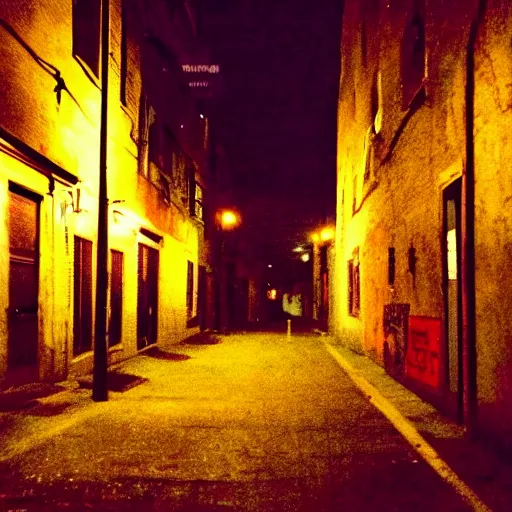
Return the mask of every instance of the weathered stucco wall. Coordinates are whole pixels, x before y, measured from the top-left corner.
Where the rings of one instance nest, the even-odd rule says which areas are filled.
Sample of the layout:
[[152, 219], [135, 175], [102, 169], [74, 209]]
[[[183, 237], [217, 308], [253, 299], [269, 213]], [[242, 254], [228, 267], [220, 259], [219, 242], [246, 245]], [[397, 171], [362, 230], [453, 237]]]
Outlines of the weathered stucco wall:
[[[443, 285], [443, 190], [463, 174], [466, 163], [466, 95], [468, 43], [471, 20], [478, 20], [477, 2], [455, 2], [448, 8], [444, 1], [424, 3], [426, 66], [423, 99], [410, 111], [402, 103], [400, 43], [408, 17], [421, 2], [362, 2], [346, 2], [343, 25], [338, 134], [338, 204], [336, 252], [336, 304], [334, 329], [341, 341], [358, 350], [362, 350], [384, 364], [383, 305], [391, 303], [410, 304], [410, 315], [439, 318], [441, 322], [441, 357], [447, 358]], [[503, 441], [510, 442], [512, 429], [512, 299], [508, 291], [512, 285], [512, 274], [508, 269], [512, 255], [512, 218], [509, 205], [512, 195], [509, 165], [512, 160], [510, 133], [512, 122], [512, 60], [509, 50], [512, 37], [512, 8], [499, 0], [489, 0], [485, 15], [480, 21], [475, 53], [474, 83], [468, 90], [475, 98], [474, 135], [475, 169], [476, 335], [478, 408], [480, 424], [484, 430], [500, 433]], [[375, 114], [371, 97], [378, 71], [379, 77], [380, 132], [374, 142], [374, 174], [364, 181], [365, 136]], [[347, 262], [359, 246], [361, 290], [361, 308], [359, 319], [348, 315]], [[388, 247], [394, 247], [396, 254], [395, 286], [388, 286]], [[416, 271], [414, 279], [408, 268], [408, 249], [415, 247]], [[440, 368], [444, 372], [448, 366], [446, 361]]]
[[[73, 236], [77, 235], [93, 242], [93, 263], [96, 251], [101, 81], [85, 71], [72, 52], [72, 3], [55, 0], [8, 0], [0, 6], [0, 120], [1, 128], [79, 179], [78, 187], [57, 182], [53, 196], [49, 195], [49, 179], [9, 154], [4, 140], [0, 149], [0, 227], [0, 268], [0, 382], [7, 368], [7, 319], [9, 268], [9, 251], [7, 221], [9, 180], [41, 195], [39, 303], [39, 377], [46, 379], [62, 379], [69, 373], [77, 375], [91, 370], [92, 352], [73, 357]], [[128, 18], [128, 69], [126, 102], [122, 106], [120, 96], [121, 26], [121, 1], [111, 1], [111, 46], [109, 88], [108, 151], [108, 194], [112, 205], [109, 214], [109, 247], [124, 252], [122, 343], [109, 351], [110, 362], [114, 362], [136, 353], [138, 242], [157, 248], [160, 254], [159, 285], [158, 342], [175, 344], [197, 328], [187, 328], [186, 290], [188, 260], [195, 263], [195, 290], [197, 298], [197, 263], [207, 261], [198, 239], [203, 237], [203, 224], [190, 218], [185, 210], [166, 204], [156, 186], [138, 173], [138, 126], [141, 85], [139, 40], [133, 35], [140, 21], [136, 14]], [[198, 149], [196, 142], [199, 119], [188, 98], [187, 113], [194, 116], [188, 125], [195, 157], [205, 164], [207, 145]], [[63, 91], [59, 104], [54, 88], [57, 82], [48, 72], [49, 68], [30, 51], [59, 70], [69, 92]], [[141, 226], [161, 236], [163, 242], [156, 244], [137, 231]], [[131, 224], [117, 225], [114, 220], [113, 209], [121, 210], [130, 220]], [[71, 198], [76, 202], [76, 188], [81, 190], [80, 213], [73, 213]], [[206, 168], [196, 169], [199, 181], [205, 182]], [[95, 269], [93, 264], [93, 299], [95, 291]], [[180, 139], [186, 143], [187, 134], [180, 134]]]
[[476, 316], [477, 375], [480, 421], [486, 426], [498, 431], [512, 444], [512, 294], [512, 273], [510, 269], [512, 258], [512, 182], [510, 176], [510, 167], [512, 160], [512, 60], [509, 49], [512, 36], [512, 7], [504, 2], [490, 1], [485, 19], [479, 33], [475, 58], [475, 244], [476, 260]]

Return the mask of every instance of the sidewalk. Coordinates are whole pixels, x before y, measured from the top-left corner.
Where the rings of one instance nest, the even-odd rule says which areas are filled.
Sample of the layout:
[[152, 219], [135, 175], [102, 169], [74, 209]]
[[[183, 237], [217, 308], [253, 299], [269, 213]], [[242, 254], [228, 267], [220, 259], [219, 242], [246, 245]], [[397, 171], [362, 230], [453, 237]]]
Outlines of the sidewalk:
[[[0, 481], [7, 476], [17, 482], [13, 487], [19, 495], [26, 486], [57, 483], [65, 477], [67, 488], [58, 490], [61, 496], [73, 496], [75, 484], [87, 482], [88, 492], [96, 497], [106, 492], [128, 500], [134, 494], [150, 499], [148, 479], [166, 486], [166, 493], [187, 496], [199, 492], [190, 482], [209, 481], [207, 494], [218, 493], [217, 508], [207, 510], [234, 510], [237, 490], [227, 483], [235, 481], [241, 486], [248, 486], [253, 478], [279, 482], [286, 487], [289, 496], [296, 496], [295, 479], [285, 480], [300, 467], [297, 450], [304, 453], [322, 449], [316, 436], [326, 436], [322, 431], [324, 419], [299, 394], [293, 414], [288, 401], [267, 402], [262, 398], [275, 392], [275, 383], [305, 378], [295, 373], [294, 365], [304, 365], [313, 345], [319, 354], [325, 352], [324, 342], [328, 343], [405, 416], [469, 486], [495, 511], [510, 510], [512, 506], [512, 468], [483, 446], [466, 441], [463, 429], [443, 417], [432, 407], [392, 379], [375, 363], [340, 346], [327, 336], [297, 335], [288, 338], [282, 335], [258, 333], [223, 337], [219, 345], [184, 344], [166, 347], [164, 352], [138, 356], [117, 366], [118, 371], [143, 377], [146, 382], [123, 393], [111, 392], [109, 403], [93, 403], [90, 390], [78, 388], [75, 383], [64, 383], [65, 391], [39, 399], [32, 407], [0, 414]], [[282, 433], [294, 431], [303, 423], [319, 431], [306, 438]], [[313, 400], [338, 415], [327, 390]], [[373, 435], [377, 450], [384, 449], [388, 442], [379, 426]], [[247, 438], [259, 417], [266, 430], [256, 432], [256, 438]], [[356, 446], [368, 446], [359, 432], [352, 430]], [[290, 359], [287, 363], [290, 375], [281, 374], [283, 355]], [[281, 380], [273, 381], [260, 372], [270, 370]], [[318, 453], [307, 464], [317, 464], [324, 459]], [[297, 391], [308, 388], [302, 380], [297, 380]], [[286, 426], [276, 421], [277, 414], [286, 419]], [[265, 367], [256, 360], [264, 356]], [[197, 503], [207, 498], [196, 495]], [[61, 453], [63, 458], [56, 460], [55, 453]], [[316, 476], [319, 469], [309, 468]], [[265, 355], [257, 354], [265, 346]], [[245, 354], [243, 360], [232, 359]]]
[[432, 406], [389, 376], [384, 369], [368, 358], [357, 354], [330, 340], [336, 350], [372, 385], [399, 410], [402, 415], [413, 424], [430, 445], [437, 451], [440, 456], [457, 474], [460, 478], [476, 492], [481, 499], [491, 506], [492, 510], [512, 510], [512, 460], [507, 459], [507, 455], [498, 453], [481, 442], [468, 440], [464, 428], [441, 414]]

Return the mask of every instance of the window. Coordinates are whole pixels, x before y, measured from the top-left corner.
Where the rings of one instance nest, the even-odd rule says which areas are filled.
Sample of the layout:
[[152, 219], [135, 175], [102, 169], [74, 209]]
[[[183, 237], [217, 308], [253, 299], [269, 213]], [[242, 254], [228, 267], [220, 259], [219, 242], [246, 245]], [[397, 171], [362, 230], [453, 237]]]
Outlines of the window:
[[75, 236], [74, 241], [74, 332], [73, 353], [76, 356], [92, 349], [92, 242], [79, 237]]
[[126, 15], [127, 17], [126, 8], [126, 0], [122, 0], [121, 5], [121, 24], [120, 63], [120, 99], [121, 103], [125, 106], [127, 105], [127, 73], [128, 59], [127, 50]]
[[193, 317], [194, 311], [194, 265], [192, 261], [187, 261], [187, 279], [186, 298], [187, 316], [187, 320], [189, 320]]
[[143, 177], [148, 177], [149, 173], [149, 128], [154, 120], [145, 94], [142, 91], [139, 104], [139, 115], [138, 160], [138, 171]]
[[360, 274], [359, 265], [358, 250], [356, 250], [352, 259], [348, 261], [348, 314], [355, 317], [359, 317], [360, 309]]
[[100, 40], [101, 0], [73, 0], [72, 12], [73, 24], [73, 34], [72, 39], [73, 51], [73, 55], [79, 58], [81, 62], [85, 63], [92, 73], [97, 77], [99, 76]]
[[139, 105], [139, 131], [138, 154], [138, 172], [143, 176], [155, 184], [159, 183], [159, 178], [157, 166], [161, 165], [160, 150], [160, 131], [154, 110], [148, 102], [145, 94], [142, 92]]
[[122, 327], [123, 279], [123, 253], [115, 250], [111, 250], [111, 265], [110, 298], [109, 334], [109, 346], [113, 346], [121, 342]]
[[195, 181], [196, 180], [191, 176], [191, 183], [190, 206], [190, 214], [200, 220], [204, 220], [203, 213], [203, 189], [201, 185]]
[[402, 108], [407, 109], [418, 91], [422, 87], [426, 69], [425, 60], [425, 31], [423, 19], [419, 13], [416, 13], [411, 20], [405, 29], [402, 41], [401, 52], [401, 69], [402, 91]]

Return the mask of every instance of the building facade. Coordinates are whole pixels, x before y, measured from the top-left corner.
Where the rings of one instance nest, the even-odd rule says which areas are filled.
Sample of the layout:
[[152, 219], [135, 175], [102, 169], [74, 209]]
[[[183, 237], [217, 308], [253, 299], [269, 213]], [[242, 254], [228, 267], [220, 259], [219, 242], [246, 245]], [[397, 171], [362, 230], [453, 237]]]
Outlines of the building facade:
[[337, 222], [333, 269], [334, 300], [331, 307], [331, 330], [346, 344], [380, 362], [389, 373], [461, 421], [512, 446], [512, 300], [507, 292], [512, 282], [508, 268], [512, 255], [510, 250], [512, 219], [507, 205], [512, 193], [508, 167], [512, 157], [509, 130], [512, 122], [510, 81], [512, 56], [508, 50], [512, 31], [512, 11], [509, 3], [496, 0], [446, 3], [441, 1], [407, 0], [345, 1], [341, 46], [342, 56], [338, 119]]
[[[101, 88], [100, 55], [100, 1], [8, 0], [0, 6], [0, 89], [3, 93], [0, 108], [0, 355], [0, 382], [1, 386], [46, 380], [55, 381], [91, 371], [94, 342]], [[211, 156], [209, 119], [191, 90], [185, 66], [203, 64], [208, 57], [197, 36], [197, 19], [189, 1], [172, 8], [165, 2], [140, 2], [136, 0], [111, 0], [110, 5], [110, 37], [107, 172], [109, 207], [108, 307], [107, 332], [109, 364], [131, 356], [150, 345], [175, 343], [209, 324], [206, 305], [212, 301], [212, 265], [207, 218]]]

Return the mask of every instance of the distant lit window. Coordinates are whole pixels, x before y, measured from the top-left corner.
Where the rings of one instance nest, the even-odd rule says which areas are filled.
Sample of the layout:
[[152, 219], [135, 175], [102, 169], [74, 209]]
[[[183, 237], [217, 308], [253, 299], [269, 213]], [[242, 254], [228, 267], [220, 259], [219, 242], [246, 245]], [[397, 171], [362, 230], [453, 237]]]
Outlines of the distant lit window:
[[355, 251], [353, 259], [348, 261], [348, 314], [355, 317], [359, 317], [360, 311], [360, 273], [358, 251]]
[[99, 77], [100, 41], [100, 32], [101, 0], [73, 0], [72, 12], [73, 24], [73, 35], [72, 39], [73, 49], [73, 55], [79, 58], [92, 72], [95, 76]]
[[426, 72], [426, 65], [425, 58], [426, 54], [425, 43], [425, 28], [422, 16], [417, 12], [411, 20], [405, 29], [403, 36], [401, 48], [401, 71], [402, 93], [402, 108], [407, 109], [416, 94], [423, 84]]

